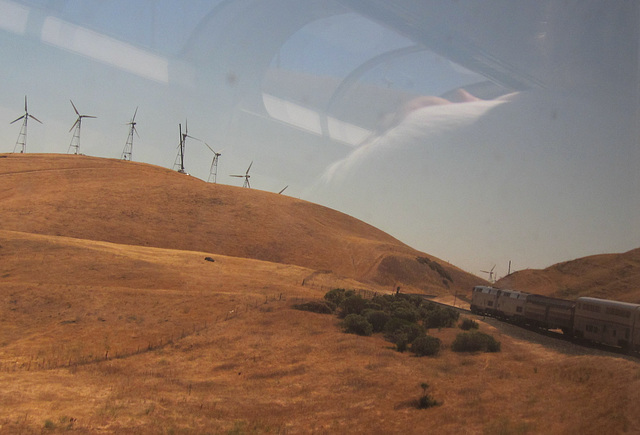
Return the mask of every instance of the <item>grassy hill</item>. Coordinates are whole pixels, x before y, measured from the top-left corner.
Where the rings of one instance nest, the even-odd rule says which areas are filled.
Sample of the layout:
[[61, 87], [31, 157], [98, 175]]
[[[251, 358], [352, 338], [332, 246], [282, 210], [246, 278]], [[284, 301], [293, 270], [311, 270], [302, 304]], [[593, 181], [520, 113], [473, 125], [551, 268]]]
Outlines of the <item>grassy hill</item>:
[[[482, 280], [442, 261], [408, 247], [389, 235], [365, 223], [333, 210], [286, 196], [262, 191], [208, 183], [167, 169], [140, 163], [70, 155], [33, 155], [9, 154], [0, 159], [0, 199], [4, 205], [0, 229], [141, 246], [197, 251], [296, 265], [319, 271], [325, 271], [389, 289], [400, 286], [406, 290], [438, 294], [467, 291]], [[442, 266], [436, 267], [423, 261], [416, 261], [418, 257], [428, 258]]]
[[525, 270], [516, 272], [498, 281], [497, 286], [567, 299], [574, 299], [581, 296], [586, 296], [610, 299], [634, 303], [640, 303], [640, 249], [635, 249], [625, 253], [615, 254], [604, 254], [585, 257], [557, 264], [543, 270]]
[[[8, 155], [0, 160], [0, 434], [82, 433], [184, 434], [325, 433], [561, 434], [636, 433], [640, 431], [640, 370], [636, 359], [569, 344], [474, 316], [481, 330], [501, 341], [502, 352], [461, 354], [450, 350], [458, 329], [429, 330], [444, 344], [438, 357], [419, 358], [397, 351], [380, 335], [364, 337], [341, 333], [337, 317], [294, 310], [293, 303], [322, 297], [329, 287], [389, 290], [389, 283], [443, 295], [476, 281], [455, 268], [409, 248], [388, 235], [340, 213], [280, 195], [226, 186], [215, 186], [160, 168], [142, 164], [77, 156]], [[426, 410], [415, 409], [423, 382], [440, 405]], [[443, 282], [444, 274], [451, 274], [448, 290]]]

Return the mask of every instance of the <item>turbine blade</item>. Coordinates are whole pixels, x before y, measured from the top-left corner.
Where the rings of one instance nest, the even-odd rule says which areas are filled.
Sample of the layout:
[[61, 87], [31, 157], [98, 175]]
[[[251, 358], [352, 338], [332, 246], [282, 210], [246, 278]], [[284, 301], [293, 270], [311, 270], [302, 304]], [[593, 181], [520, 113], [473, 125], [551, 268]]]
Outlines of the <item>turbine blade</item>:
[[288, 186], [289, 185], [285, 186], [282, 190], [278, 192], [278, 194], [282, 194], [288, 187]]
[[81, 118], [97, 118], [96, 116], [84, 115], [80, 115]]
[[206, 142], [203, 142], [207, 147], [208, 148], [215, 154], [213, 155], [217, 154]]
[[246, 176], [242, 175], [229, 175], [232, 177], [238, 177], [243, 178]]
[[253, 163], [253, 161], [252, 161], [249, 166], [247, 170], [245, 175], [248, 175], [249, 172]]
[[137, 109], [135, 109], [133, 117], [131, 122], [133, 123], [135, 120], [135, 118], [137, 113], [138, 107], [135, 108]]
[[81, 118], [79, 117], [72, 126], [69, 131], [70, 132], [75, 128], [77, 124], [79, 124]]
[[135, 129], [135, 124], [133, 127], [133, 131], [135, 132], [138, 137], [140, 137], [138, 133], [136, 127]]
[[28, 116], [33, 119], [42, 124], [42, 122], [38, 119], [32, 115], [29, 114]]
[[28, 111], [27, 106], [27, 97], [25, 94], [25, 113]]
[[70, 101], [74, 109], [75, 112], [79, 117], [80, 115], [76, 107], [72, 101], [71, 99]]
[[9, 123], [12, 124], [18, 121], [19, 120], [23, 119], [26, 115], [22, 115], [22, 116], [18, 118], [11, 122]]

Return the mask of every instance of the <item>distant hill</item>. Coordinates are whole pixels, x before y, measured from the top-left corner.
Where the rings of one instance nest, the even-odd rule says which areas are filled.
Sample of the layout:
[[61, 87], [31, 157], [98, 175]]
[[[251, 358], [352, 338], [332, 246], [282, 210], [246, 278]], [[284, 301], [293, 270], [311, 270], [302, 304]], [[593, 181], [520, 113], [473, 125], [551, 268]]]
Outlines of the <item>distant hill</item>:
[[213, 184], [163, 168], [141, 163], [73, 155], [9, 154], [0, 156], [0, 199], [3, 205], [0, 229], [131, 245], [206, 252], [300, 266], [390, 288], [401, 286], [404, 290], [438, 294], [468, 290], [483, 280], [429, 255], [415, 250], [382, 231], [340, 212], [284, 195], [218, 184]]
[[543, 270], [525, 270], [516, 272], [499, 280], [495, 286], [542, 294], [567, 299], [574, 299], [581, 296], [587, 296], [611, 299], [635, 303], [640, 303], [640, 248], [618, 254], [604, 254], [585, 257], [557, 264]]

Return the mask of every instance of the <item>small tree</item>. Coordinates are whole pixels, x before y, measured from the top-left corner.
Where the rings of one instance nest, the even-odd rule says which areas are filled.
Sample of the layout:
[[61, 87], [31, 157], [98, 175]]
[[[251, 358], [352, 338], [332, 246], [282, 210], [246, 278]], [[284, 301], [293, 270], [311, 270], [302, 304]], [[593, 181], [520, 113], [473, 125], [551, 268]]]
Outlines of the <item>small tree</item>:
[[416, 406], [419, 409], [425, 409], [436, 406], [441, 405], [437, 401], [430, 397], [430, 396], [427, 392], [429, 385], [423, 382], [421, 385], [423, 392], [422, 396], [418, 400]]
[[417, 338], [412, 342], [411, 347], [411, 352], [419, 356], [434, 356], [438, 354], [440, 349], [441, 341], [437, 337], [433, 337], [428, 335], [424, 335]]
[[456, 352], [474, 352], [478, 351], [491, 352], [499, 352], [501, 347], [500, 342], [496, 341], [494, 337], [490, 335], [477, 331], [471, 331], [469, 332], [465, 332], [458, 334], [456, 338], [451, 345], [451, 349]]
[[351, 314], [361, 314], [365, 308], [366, 303], [367, 301], [359, 295], [354, 294], [345, 298], [341, 305], [341, 316], [345, 317]]
[[373, 330], [373, 326], [363, 316], [356, 314], [348, 314], [344, 319], [341, 324], [344, 332], [351, 333], [364, 336], [368, 336], [372, 334]]
[[338, 289], [333, 289], [328, 292], [324, 295], [324, 299], [331, 302], [332, 303], [336, 306], [340, 306], [346, 297], [345, 296], [345, 289], [340, 289], [336, 288]]
[[374, 332], [382, 332], [386, 324], [390, 319], [390, 316], [383, 311], [379, 310], [374, 311], [367, 311], [365, 315], [366, 319], [372, 324]]
[[478, 329], [479, 327], [478, 323], [477, 322], [473, 320], [468, 318], [464, 318], [460, 324], [460, 326], [459, 324], [460, 329], [468, 331], [469, 330], [474, 329]]

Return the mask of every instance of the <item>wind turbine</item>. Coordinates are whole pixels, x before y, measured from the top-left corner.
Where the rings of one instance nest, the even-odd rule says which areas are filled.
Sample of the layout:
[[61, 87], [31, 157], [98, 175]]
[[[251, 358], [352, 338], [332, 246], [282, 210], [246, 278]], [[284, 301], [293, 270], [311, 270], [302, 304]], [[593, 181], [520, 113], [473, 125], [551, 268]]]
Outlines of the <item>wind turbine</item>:
[[244, 175], [229, 175], [232, 177], [237, 177], [244, 178], [244, 180], [243, 187], [250, 188], [250, 184], [249, 179], [250, 177], [249, 172], [251, 168], [253, 161], [252, 161], [249, 166]]
[[493, 279], [494, 274], [494, 270], [496, 266], [495, 264], [491, 269], [490, 271], [481, 270], [481, 272], [489, 274], [489, 281], [492, 282], [496, 282]]
[[30, 118], [42, 124], [43, 123], [32, 115], [28, 113], [27, 104], [27, 97], [25, 94], [25, 101], [24, 108], [25, 114], [10, 123], [11, 124], [23, 119], [23, 123], [13, 152], [15, 153], [20, 145], [20, 153], [26, 153], [27, 133], [27, 127], [28, 119]]
[[216, 183], [217, 179], [217, 169], [219, 157], [221, 156], [221, 153], [215, 151], [205, 142], [203, 142], [210, 150], [214, 155], [211, 166], [210, 171], [209, 177], [207, 181], [210, 182]]
[[133, 140], [134, 132], [139, 137], [137, 130], [135, 126], [136, 126], [135, 118], [137, 113], [138, 107], [136, 107], [134, 114], [131, 121], [126, 124], [130, 126], [129, 133], [121, 158], [124, 160], [132, 161], [132, 156]]
[[196, 140], [200, 141], [201, 140], [189, 135], [188, 134], [188, 125], [186, 120], [185, 123], [185, 130], [183, 134], [181, 124], [179, 124], [179, 130], [180, 138], [179, 149], [178, 154], [174, 163], [174, 169], [179, 167], [178, 172], [182, 173], [187, 174], [184, 167], [184, 156], [186, 139], [187, 137]]
[[73, 154], [79, 154], [80, 141], [81, 123], [83, 118], [96, 118], [96, 116], [86, 115], [81, 115], [72, 101], [71, 99], [70, 101], [77, 116], [78, 116], [75, 122], [70, 129], [69, 132], [74, 131], [70, 145], [68, 150], [68, 154], [72, 148], [76, 148]]

